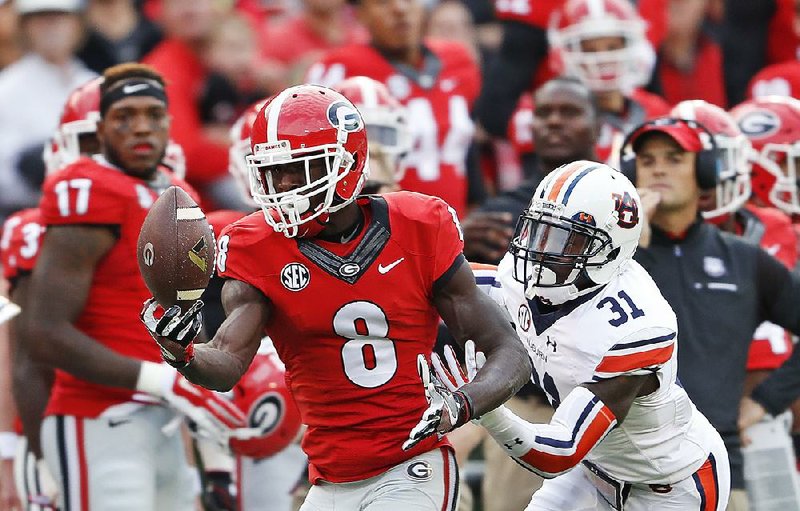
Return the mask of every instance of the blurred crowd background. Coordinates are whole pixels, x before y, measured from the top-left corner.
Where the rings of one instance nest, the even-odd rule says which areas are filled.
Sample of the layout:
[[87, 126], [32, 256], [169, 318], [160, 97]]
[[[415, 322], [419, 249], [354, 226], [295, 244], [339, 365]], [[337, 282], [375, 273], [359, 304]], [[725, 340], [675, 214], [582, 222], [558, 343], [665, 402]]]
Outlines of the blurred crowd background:
[[[387, 40], [403, 20], [402, 15], [383, 23], [357, 14], [357, 6], [339, 0], [8, 0], [0, 2], [0, 209], [2, 216], [35, 203], [44, 173], [41, 151], [57, 127], [62, 105], [72, 89], [113, 64], [137, 59], [151, 64], [167, 77], [173, 138], [185, 151], [188, 181], [202, 191], [206, 208], [241, 208], [241, 200], [228, 174], [228, 129], [251, 102], [303, 81], [311, 65], [333, 49], [377, 39]], [[407, 0], [425, 4], [420, 37], [450, 40], [464, 46], [480, 68], [480, 82], [473, 85], [477, 95], [466, 98], [476, 129], [472, 130], [472, 146], [464, 163], [469, 184], [465, 205], [475, 206], [501, 191], [512, 189], [535, 167], [525, 162], [536, 151], [531, 139], [532, 116], [528, 92], [565, 69], [564, 55], [553, 51], [553, 26], [557, 26], [564, 0], [461, 0]], [[640, 0], [631, 4], [641, 18], [648, 46], [641, 65], [647, 78], [630, 83], [626, 95], [636, 86], [665, 100], [653, 115], [665, 114], [668, 107], [686, 99], [701, 99], [728, 109], [755, 93], [789, 95], [800, 90], [792, 79], [792, 66], [796, 66], [800, 21], [795, 0]], [[597, 148], [613, 146], [614, 131], [604, 127]], [[754, 83], [758, 71], [776, 65], [783, 70]], [[607, 101], [600, 108], [624, 113], [628, 106]], [[423, 123], [411, 112], [409, 126]], [[625, 30], [636, 32], [632, 19]]]

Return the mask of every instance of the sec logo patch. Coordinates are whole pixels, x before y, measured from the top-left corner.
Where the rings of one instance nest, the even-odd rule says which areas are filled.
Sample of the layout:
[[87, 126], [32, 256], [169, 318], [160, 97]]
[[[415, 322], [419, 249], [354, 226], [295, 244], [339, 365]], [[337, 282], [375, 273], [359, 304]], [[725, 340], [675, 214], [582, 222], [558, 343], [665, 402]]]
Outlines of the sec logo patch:
[[291, 291], [299, 291], [307, 287], [310, 281], [310, 273], [307, 267], [300, 263], [288, 263], [281, 271], [280, 278], [282, 283], [285, 288]]
[[412, 480], [417, 481], [425, 481], [430, 480], [433, 474], [433, 469], [428, 461], [420, 460], [409, 464], [406, 469], [407, 476]]

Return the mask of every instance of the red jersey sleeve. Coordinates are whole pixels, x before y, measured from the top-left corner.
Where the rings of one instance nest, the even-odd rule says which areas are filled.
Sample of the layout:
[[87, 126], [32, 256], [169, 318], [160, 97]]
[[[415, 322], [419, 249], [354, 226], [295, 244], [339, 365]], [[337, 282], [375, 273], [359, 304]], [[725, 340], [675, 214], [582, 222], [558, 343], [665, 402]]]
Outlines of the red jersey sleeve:
[[439, 282], [443, 283], [458, 266], [459, 261], [463, 259], [463, 232], [456, 211], [441, 199], [433, 199], [438, 226], [435, 245], [435, 255], [433, 269], [433, 282], [435, 287]]
[[120, 188], [116, 186], [113, 179], [108, 179], [108, 173], [93, 172], [91, 165], [80, 161], [49, 177], [44, 184], [40, 207], [44, 225], [95, 224], [119, 225], [123, 223], [127, 212], [128, 201], [120, 195]]
[[3, 275], [7, 280], [12, 281], [23, 273], [27, 273], [32, 270], [39, 252], [41, 236], [45, 228], [42, 226], [38, 209], [27, 209], [18, 212], [9, 217], [5, 222], [0, 240], [0, 260], [3, 266]]
[[260, 221], [264, 223], [262, 211], [258, 211], [239, 221], [228, 225], [223, 228], [217, 241], [217, 274], [222, 278], [239, 280], [254, 285], [255, 278], [263, 273], [263, 268], [251, 267], [255, 258], [252, 257], [252, 246], [259, 238], [264, 236], [265, 229], [255, 229], [252, 223]]

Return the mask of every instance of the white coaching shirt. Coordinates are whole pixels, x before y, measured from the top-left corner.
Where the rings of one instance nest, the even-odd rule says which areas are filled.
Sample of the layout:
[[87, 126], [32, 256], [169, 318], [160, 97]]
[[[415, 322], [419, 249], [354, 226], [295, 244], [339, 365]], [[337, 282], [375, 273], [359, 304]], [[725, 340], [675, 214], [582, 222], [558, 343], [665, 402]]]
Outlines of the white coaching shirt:
[[629, 483], [668, 484], [687, 478], [705, 462], [709, 454], [707, 446], [716, 433], [708, 421], [695, 407], [685, 392], [677, 383], [677, 324], [675, 315], [647, 272], [633, 260], [624, 263], [618, 276], [598, 290], [570, 302], [553, 313], [539, 314], [535, 304], [525, 298], [523, 285], [512, 278], [513, 256], [507, 254], [498, 267], [498, 280], [503, 292], [500, 301], [513, 318], [519, 336], [525, 344], [533, 364], [532, 381], [544, 390], [554, 407], [577, 386], [623, 375], [657, 374], [660, 385], [658, 390], [650, 395], [635, 399], [623, 423], [615, 428], [585, 457], [615, 479]]

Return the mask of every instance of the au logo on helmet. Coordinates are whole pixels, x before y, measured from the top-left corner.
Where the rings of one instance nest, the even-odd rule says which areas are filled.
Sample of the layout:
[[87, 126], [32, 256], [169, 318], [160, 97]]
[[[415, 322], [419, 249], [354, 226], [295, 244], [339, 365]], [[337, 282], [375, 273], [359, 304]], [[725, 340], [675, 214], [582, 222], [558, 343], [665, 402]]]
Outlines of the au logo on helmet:
[[615, 202], [615, 209], [618, 214], [618, 220], [617, 224], [621, 227], [627, 229], [635, 227], [639, 221], [638, 205], [627, 191], [623, 194], [614, 193], [612, 196]]
[[363, 126], [360, 114], [353, 106], [343, 101], [338, 101], [329, 105], [327, 112], [327, 117], [332, 126], [343, 129], [347, 132], [353, 132], [361, 130]]

